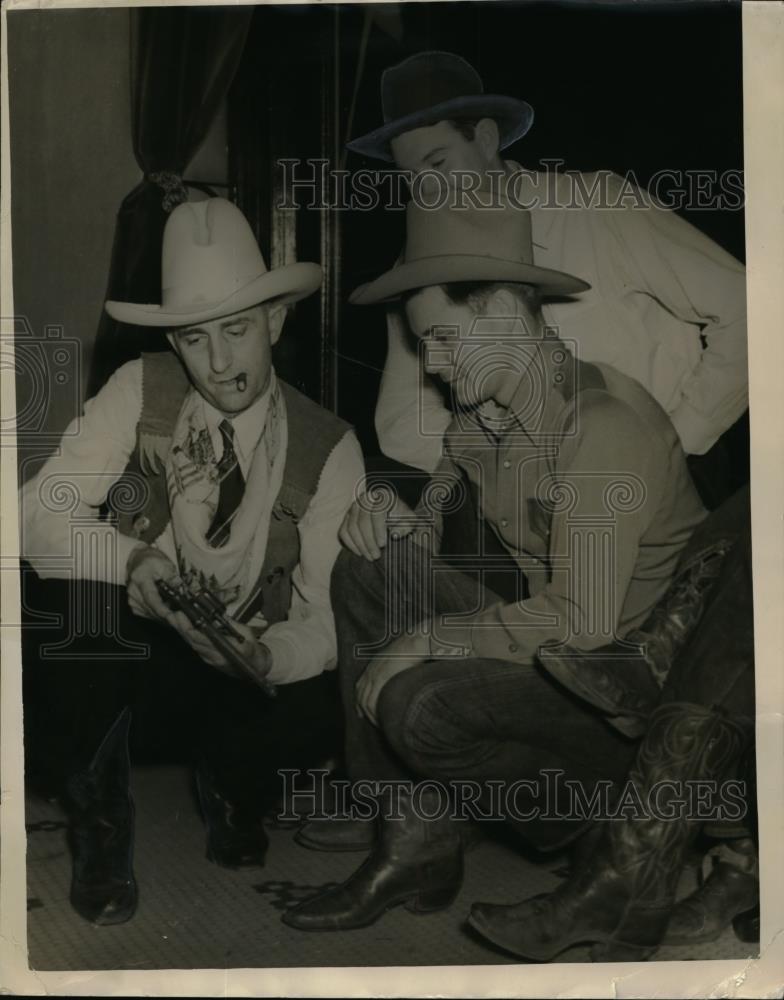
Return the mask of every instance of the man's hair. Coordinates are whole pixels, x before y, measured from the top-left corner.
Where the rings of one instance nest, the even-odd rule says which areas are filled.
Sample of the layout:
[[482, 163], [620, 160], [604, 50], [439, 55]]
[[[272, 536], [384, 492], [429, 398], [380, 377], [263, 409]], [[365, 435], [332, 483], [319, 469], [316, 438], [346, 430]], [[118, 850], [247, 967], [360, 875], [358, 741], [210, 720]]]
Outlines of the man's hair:
[[465, 140], [470, 142], [474, 140], [476, 128], [480, 119], [476, 118], [451, 118], [446, 119]]
[[513, 282], [496, 282], [468, 281], [444, 283], [440, 286], [449, 300], [457, 305], [468, 305], [476, 312], [480, 312], [484, 307], [491, 296], [498, 291], [503, 290], [507, 291], [520, 301], [532, 315], [536, 315], [541, 309], [541, 297], [537, 287], [529, 284]]

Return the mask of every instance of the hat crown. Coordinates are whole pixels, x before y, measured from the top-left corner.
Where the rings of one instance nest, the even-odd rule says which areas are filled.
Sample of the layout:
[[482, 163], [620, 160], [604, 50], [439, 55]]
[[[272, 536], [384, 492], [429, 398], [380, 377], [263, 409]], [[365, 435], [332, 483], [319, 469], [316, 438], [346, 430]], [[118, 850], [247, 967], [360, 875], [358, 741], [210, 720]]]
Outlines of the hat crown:
[[384, 71], [381, 84], [383, 117], [385, 122], [393, 121], [461, 97], [476, 96], [483, 94], [483, 83], [475, 69], [463, 57], [447, 52], [429, 51], [419, 53]]
[[433, 257], [466, 255], [475, 258], [482, 257], [529, 265], [534, 263], [530, 212], [520, 207], [500, 192], [490, 193], [477, 191], [476, 203], [455, 189], [450, 189], [448, 199], [443, 191], [432, 209], [426, 208], [422, 198], [412, 199], [407, 206], [406, 243], [403, 256], [403, 263], [411, 263]]
[[164, 229], [162, 255], [162, 309], [183, 310], [226, 300], [268, 271], [252, 229], [239, 209], [225, 198], [211, 198], [206, 200], [181, 204], [171, 214]]

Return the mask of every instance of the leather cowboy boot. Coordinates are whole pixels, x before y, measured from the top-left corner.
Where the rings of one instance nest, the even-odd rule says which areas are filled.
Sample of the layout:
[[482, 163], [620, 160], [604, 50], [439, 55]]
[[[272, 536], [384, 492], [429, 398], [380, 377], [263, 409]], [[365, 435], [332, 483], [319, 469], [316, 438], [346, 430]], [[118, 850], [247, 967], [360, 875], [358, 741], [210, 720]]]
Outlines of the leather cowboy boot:
[[699, 888], [676, 906], [669, 921], [663, 943], [670, 945], [688, 945], [716, 941], [731, 923], [745, 927], [751, 923], [750, 919], [759, 902], [759, 882], [757, 877], [733, 864], [719, 862]]
[[67, 782], [65, 803], [71, 823], [69, 832], [73, 856], [72, 881], [70, 895], [71, 906], [84, 918], [98, 925], [118, 924], [130, 920], [137, 908], [138, 890], [132, 867], [133, 856], [134, 806], [129, 790], [130, 770], [128, 739], [131, 717], [130, 710], [125, 708], [106, 735], [88, 768], [70, 777]]
[[571, 692], [606, 714], [608, 722], [625, 735], [635, 739], [643, 736], [648, 717], [660, 700], [661, 691], [677, 652], [681, 649], [697, 624], [704, 610], [706, 598], [720, 573], [724, 558], [732, 543], [720, 540], [693, 557], [679, 570], [665, 595], [653, 610], [641, 628], [632, 632], [623, 640], [617, 640], [595, 651], [585, 652], [563, 644], [541, 646], [539, 653], [540, 662], [547, 672]]
[[511, 906], [480, 903], [473, 905], [468, 922], [485, 938], [502, 948], [524, 958], [548, 962], [574, 944], [593, 943], [593, 961], [626, 961], [646, 959], [656, 951], [663, 938], [674, 905], [675, 893], [688, 848], [700, 824], [688, 814], [688, 781], [721, 779], [741, 752], [745, 731], [734, 721], [714, 710], [696, 704], [672, 702], [659, 707], [654, 713], [630, 777], [646, 815], [607, 821], [601, 842], [586, 864], [553, 893], [543, 894]]
[[423, 793], [415, 809], [410, 796], [400, 797], [402, 818], [385, 818], [380, 821], [379, 836], [371, 853], [362, 865], [345, 883], [300, 904], [282, 915], [284, 923], [300, 930], [341, 930], [365, 927], [375, 922], [386, 910], [401, 904], [414, 913], [427, 913], [451, 906], [459, 891], [462, 881], [462, 852], [460, 838], [449, 815], [430, 820], [424, 817], [433, 814], [437, 800]]
[[[372, 848], [376, 840], [376, 824], [374, 820], [366, 819], [354, 819], [347, 816], [311, 820], [302, 825], [294, 837], [295, 842], [308, 849], [329, 852], [367, 852]], [[482, 839], [482, 831], [476, 823], [465, 821], [455, 822], [465, 851], [468, 851], [474, 848]]]
[[295, 842], [308, 849], [331, 852], [349, 852], [370, 851], [376, 840], [376, 822], [371, 819], [355, 819], [347, 816], [325, 818], [309, 820], [300, 827], [294, 837]]
[[234, 870], [240, 868], [264, 866], [269, 840], [263, 825], [263, 805], [260, 793], [257, 801], [247, 794], [241, 797], [231, 797], [220, 790], [213, 771], [205, 765], [198, 768], [196, 774], [196, 785], [199, 802], [207, 830], [206, 856], [209, 861], [221, 867]]
[[741, 758], [738, 774], [745, 786], [747, 811], [743, 824], [736, 823], [723, 830], [710, 824], [704, 831], [722, 840], [710, 853], [715, 866], [704, 880], [700, 869], [700, 885], [692, 894], [678, 903], [670, 919], [664, 944], [685, 945], [715, 941], [731, 923], [737, 938], [745, 942], [758, 942], [760, 929], [756, 791], [756, 760], [753, 740]]

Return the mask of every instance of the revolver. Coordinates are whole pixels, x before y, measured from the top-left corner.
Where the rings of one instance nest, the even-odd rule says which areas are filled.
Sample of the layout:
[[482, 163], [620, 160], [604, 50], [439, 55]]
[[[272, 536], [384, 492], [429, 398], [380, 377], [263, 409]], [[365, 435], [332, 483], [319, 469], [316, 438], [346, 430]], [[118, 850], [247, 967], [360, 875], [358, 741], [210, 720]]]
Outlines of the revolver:
[[226, 614], [226, 607], [212, 592], [202, 586], [192, 591], [184, 583], [172, 584], [166, 580], [158, 579], [156, 585], [163, 601], [174, 610], [182, 611], [194, 627], [203, 633], [226, 658], [256, 684], [260, 685], [268, 696], [275, 697], [277, 693], [275, 687], [264, 679], [260, 679], [251, 673], [245, 660], [227, 639], [232, 638], [242, 642], [244, 638], [236, 629]]

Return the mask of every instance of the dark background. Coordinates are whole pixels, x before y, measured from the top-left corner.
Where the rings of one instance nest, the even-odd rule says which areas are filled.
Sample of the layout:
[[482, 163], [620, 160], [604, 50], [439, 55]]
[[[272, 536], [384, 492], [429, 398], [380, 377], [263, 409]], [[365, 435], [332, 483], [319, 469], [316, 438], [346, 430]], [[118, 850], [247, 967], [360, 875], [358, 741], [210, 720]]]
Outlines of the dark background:
[[[741, 4], [727, 2], [606, 4], [549, 2], [543, 3], [417, 3], [383, 6], [381, 18], [362, 6], [258, 8], [235, 85], [228, 140], [243, 151], [244, 171], [255, 155], [254, 184], [239, 184], [239, 203], [271, 184], [274, 156], [330, 157], [335, 166], [346, 141], [381, 125], [380, 78], [384, 68], [422, 49], [446, 49], [466, 57], [481, 73], [486, 91], [523, 97], [536, 109], [533, 129], [503, 155], [533, 169], [544, 159], [563, 159], [563, 169], [631, 171], [643, 185], [658, 170], [742, 170]], [[319, 348], [319, 303], [313, 300], [300, 306], [296, 341], [286, 341], [290, 356], [278, 362], [305, 390], [329, 403], [329, 383], [332, 378], [338, 412], [356, 424], [366, 451], [376, 451], [372, 417], [386, 345], [383, 309], [361, 309], [344, 304], [353, 287], [386, 269], [399, 253], [404, 231], [403, 212], [332, 212], [340, 233], [329, 240], [336, 307], [331, 314], [336, 329], [327, 332], [334, 370], [325, 374]], [[685, 210], [681, 213], [739, 259], [744, 260], [744, 212]], [[301, 259], [317, 259], [324, 234], [317, 212], [298, 212], [298, 253]], [[348, 154], [346, 168], [384, 169], [384, 163]], [[266, 138], [251, 126], [267, 110], [273, 124]], [[367, 33], [364, 66], [356, 89], [363, 31]], [[352, 97], [355, 101], [353, 121], [347, 134]], [[269, 190], [263, 190], [262, 204], [269, 205]]]
[[[658, 170], [742, 170], [741, 7], [737, 2], [542, 3], [437, 3], [259, 6], [254, 10], [241, 62], [224, 107], [186, 176], [209, 183], [215, 193], [234, 198], [246, 212], [272, 265], [282, 226], [298, 259], [321, 261], [326, 275], [324, 290], [295, 307], [275, 359], [283, 376], [354, 423], [367, 453], [377, 451], [372, 417], [387, 344], [383, 307], [363, 309], [347, 305], [349, 291], [392, 264], [403, 244], [404, 212], [306, 211], [276, 214], [276, 160], [282, 157], [323, 158], [348, 169], [384, 169], [384, 163], [345, 153], [345, 142], [381, 124], [380, 80], [383, 69], [422, 49], [443, 49], [462, 54], [480, 71], [487, 91], [526, 98], [536, 110], [533, 129], [503, 155], [533, 169], [546, 159], [561, 159], [565, 169], [631, 171], [643, 185]], [[129, 13], [128, 9], [58, 9], [11, 12], [9, 26], [15, 313], [30, 319], [31, 337], [44, 339], [46, 324], [58, 324], [79, 347], [80, 366], [65, 385], [49, 385], [45, 440], [35, 437], [36, 450], [49, 450], [80, 406], [95, 369], [94, 343], [104, 300], [115, 216], [122, 200], [141, 176], [131, 148]], [[738, 258], [744, 260], [744, 212], [685, 210], [681, 213]], [[742, 480], [748, 452], [746, 421], [734, 433], [734, 455]], [[183, 6], [175, 12], [184, 21], [209, 17], [209, 11]], [[31, 391], [21, 375], [17, 387], [19, 407]]]

